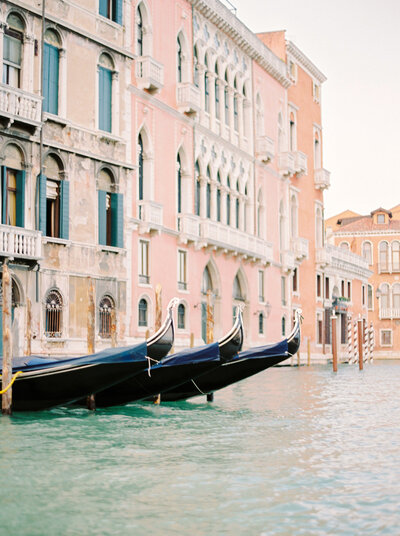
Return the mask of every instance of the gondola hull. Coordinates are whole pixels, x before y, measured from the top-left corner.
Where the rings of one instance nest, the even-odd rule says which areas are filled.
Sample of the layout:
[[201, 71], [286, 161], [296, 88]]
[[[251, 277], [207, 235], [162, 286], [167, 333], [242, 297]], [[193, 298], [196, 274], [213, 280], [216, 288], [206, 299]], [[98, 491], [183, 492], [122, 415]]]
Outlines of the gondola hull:
[[[195, 378], [200, 375], [215, 369], [221, 364], [218, 342], [207, 346], [179, 353], [169, 357], [154, 366], [149, 370], [143, 371], [132, 377], [100, 392], [96, 396], [96, 407], [106, 407], [125, 404], [132, 402], [150, 398], [163, 393], [167, 390], [174, 389], [191, 378]], [[80, 404], [85, 403], [81, 399]]]
[[146, 343], [132, 347], [107, 350], [94, 355], [60, 361], [41, 359], [30, 360], [31, 364], [14, 367], [12, 372], [22, 371], [22, 375], [18, 376], [12, 388], [12, 410], [17, 411], [37, 411], [67, 404], [97, 392], [136, 374], [147, 368], [148, 364], [146, 356]]

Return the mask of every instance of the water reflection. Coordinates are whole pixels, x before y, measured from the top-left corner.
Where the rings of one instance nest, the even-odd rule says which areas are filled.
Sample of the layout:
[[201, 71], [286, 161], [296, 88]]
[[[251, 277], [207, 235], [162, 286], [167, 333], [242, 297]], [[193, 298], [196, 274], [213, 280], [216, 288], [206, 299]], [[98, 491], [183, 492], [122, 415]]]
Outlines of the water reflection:
[[147, 403], [102, 410], [92, 414], [80, 408], [55, 410], [33, 414], [21, 413], [0, 421], [1, 526], [5, 534], [31, 535], [110, 534], [237, 535], [313, 535], [398, 534], [399, 515], [400, 441], [399, 362], [369, 365], [360, 373], [355, 367], [341, 366], [335, 375], [328, 367], [274, 368], [218, 393], [213, 404], [206, 403], [204, 396], [184, 402], [155, 405]]

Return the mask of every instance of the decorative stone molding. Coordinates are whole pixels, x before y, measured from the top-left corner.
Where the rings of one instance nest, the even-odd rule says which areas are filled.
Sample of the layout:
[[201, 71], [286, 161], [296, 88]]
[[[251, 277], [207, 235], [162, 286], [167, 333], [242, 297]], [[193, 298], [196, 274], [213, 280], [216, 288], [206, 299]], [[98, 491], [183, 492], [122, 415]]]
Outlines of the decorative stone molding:
[[309, 59], [301, 50], [296, 47], [293, 42], [289, 41], [287, 44], [287, 52], [293, 56], [299, 63], [305, 69], [309, 72], [309, 74], [321, 83], [325, 82], [327, 78]]

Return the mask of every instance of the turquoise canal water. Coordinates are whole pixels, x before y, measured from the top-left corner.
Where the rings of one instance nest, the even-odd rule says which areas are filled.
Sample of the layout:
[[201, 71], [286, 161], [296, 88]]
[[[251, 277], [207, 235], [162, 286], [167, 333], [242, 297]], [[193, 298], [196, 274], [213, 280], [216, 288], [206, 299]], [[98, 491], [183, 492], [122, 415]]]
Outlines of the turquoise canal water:
[[354, 366], [341, 365], [335, 376], [328, 367], [274, 368], [216, 394], [212, 405], [200, 397], [189, 402], [163, 404], [159, 407], [146, 403], [98, 411], [92, 414], [82, 409], [58, 409], [34, 414], [22, 413], [0, 420], [0, 536], [129, 535], [328, 535], [400, 535], [400, 362], [379, 362], [366, 366], [362, 373]]

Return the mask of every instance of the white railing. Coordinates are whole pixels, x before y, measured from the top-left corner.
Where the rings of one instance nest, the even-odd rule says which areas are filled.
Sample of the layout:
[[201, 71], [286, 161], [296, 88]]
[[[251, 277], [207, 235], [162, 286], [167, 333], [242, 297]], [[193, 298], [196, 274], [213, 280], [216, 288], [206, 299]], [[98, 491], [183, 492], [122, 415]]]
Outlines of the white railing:
[[322, 168], [320, 169], [315, 170], [314, 175], [314, 179], [315, 187], [322, 190], [330, 187], [330, 172]]
[[186, 237], [192, 239], [196, 239], [200, 237], [200, 219], [198, 216], [190, 214], [178, 214], [178, 231]]
[[41, 113], [41, 98], [26, 92], [20, 89], [13, 88], [4, 84], [0, 84], [0, 113], [5, 114], [12, 119], [19, 119], [37, 124], [40, 123]]
[[297, 151], [293, 153], [295, 161], [294, 166], [296, 173], [301, 174], [306, 174], [307, 172], [307, 155], [301, 152], [301, 151]]
[[138, 213], [137, 215], [138, 219], [148, 224], [159, 226], [163, 226], [163, 206], [153, 201], [138, 201]]
[[316, 263], [320, 264], [325, 266], [331, 264], [332, 260], [331, 252], [329, 251], [325, 248], [320, 248], [316, 249]]
[[183, 112], [192, 113], [197, 113], [200, 108], [200, 91], [198, 87], [191, 83], [182, 83], [177, 85], [177, 102], [178, 106]]
[[291, 243], [291, 247], [297, 259], [307, 258], [309, 254], [309, 243], [307, 239], [300, 237], [295, 237], [297, 238], [292, 238]]
[[263, 161], [268, 162], [272, 160], [275, 154], [274, 141], [267, 136], [259, 136], [256, 141], [256, 153], [259, 158]]
[[164, 84], [164, 66], [155, 60], [150, 56], [141, 56], [136, 59], [136, 76], [140, 84], [141, 88], [153, 89], [157, 90], [162, 88]]
[[39, 231], [4, 225], [0, 225], [0, 255], [2, 255], [19, 258], [39, 259], [41, 256], [41, 232]]
[[294, 269], [295, 265], [295, 255], [293, 251], [287, 251], [281, 252], [281, 263], [284, 270], [290, 270]]
[[379, 318], [382, 319], [396, 319], [400, 318], [400, 308], [380, 308], [379, 311]]
[[280, 172], [283, 175], [293, 175], [295, 172], [295, 158], [293, 153], [291, 152], [285, 152], [279, 154], [279, 159], [278, 164]]

